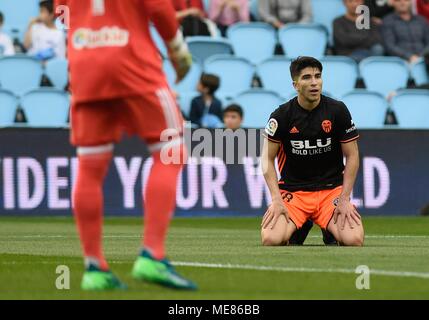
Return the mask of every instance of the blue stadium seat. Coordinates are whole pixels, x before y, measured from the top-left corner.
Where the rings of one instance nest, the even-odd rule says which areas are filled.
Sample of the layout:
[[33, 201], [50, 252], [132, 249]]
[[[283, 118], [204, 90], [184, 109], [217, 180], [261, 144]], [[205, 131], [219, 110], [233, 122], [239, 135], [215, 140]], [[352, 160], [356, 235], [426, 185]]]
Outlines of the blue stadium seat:
[[155, 27], [152, 24], [150, 27], [150, 31], [152, 38], [160, 53], [163, 58], [168, 58], [168, 53], [167, 48], [162, 38], [159, 34]]
[[29, 91], [37, 88], [40, 86], [41, 78], [43, 72], [42, 65], [37, 60], [27, 56], [13, 56], [9, 57], [0, 58], [0, 86], [4, 89], [12, 91], [15, 94], [19, 96]]
[[163, 68], [167, 76], [168, 81], [171, 87], [172, 88], [177, 91], [195, 91], [198, 83], [201, 76], [202, 71], [202, 67], [199, 62], [194, 60], [190, 71], [182, 81], [177, 84], [175, 83], [176, 79], [176, 74], [170, 60], [164, 60], [163, 64]]
[[321, 24], [300, 24], [290, 23], [283, 27], [278, 31], [279, 41], [285, 53], [288, 58], [295, 58], [299, 56], [311, 56], [316, 58], [320, 58], [324, 56], [328, 41], [328, 34], [326, 29]]
[[[22, 42], [24, 33], [31, 19], [39, 15], [39, 1], [35, 0], [20, 0], [18, 5], [18, 1], [14, 0], [0, 0], [0, 11], [4, 14], [5, 20], [5, 30], [8, 30], [10, 34], [17, 35]], [[16, 29], [16, 33], [11, 31]]]
[[360, 74], [363, 79], [368, 90], [381, 93], [385, 97], [393, 91], [406, 87], [409, 76], [409, 71], [407, 63], [403, 59], [396, 57], [370, 57], [361, 61], [359, 65]]
[[296, 92], [293, 85], [290, 73], [290, 69], [291, 60], [284, 57], [279, 56], [268, 59], [258, 65], [257, 69], [257, 73], [260, 78], [262, 85], [264, 89], [271, 90], [275, 92], [281, 96], [286, 98], [290, 96]]
[[191, 104], [192, 99], [200, 95], [201, 94], [197, 91], [189, 91], [185, 92], [178, 92], [178, 103], [184, 115], [189, 118], [190, 114]]
[[322, 79], [323, 77], [323, 89], [330, 93], [335, 97], [341, 97], [345, 94], [353, 90], [355, 86], [358, 76], [358, 66], [354, 60], [348, 57], [336, 56], [328, 56], [321, 59], [323, 66]]
[[68, 61], [65, 59], [58, 58], [49, 60], [48, 61], [45, 67], [45, 74], [50, 80], [54, 87], [60, 90], [64, 90], [68, 82]]
[[426, 72], [426, 67], [424, 61], [421, 61], [417, 63], [410, 66], [411, 73], [412, 77], [417, 85], [420, 85], [424, 84], [429, 83], [429, 76], [427, 70]]
[[28, 124], [29, 126], [38, 127], [62, 127], [67, 126], [67, 120], [68, 118], [70, 101], [69, 96], [66, 92], [50, 88], [44, 88], [42, 89], [32, 91], [23, 96], [21, 100], [21, 105], [27, 118]]
[[0, 127], [3, 127], [12, 126], [14, 123], [18, 102], [17, 98], [12, 92], [4, 90], [0, 90]]
[[260, 18], [258, 0], [249, 0], [249, 9], [250, 13], [256, 21], [262, 20]]
[[429, 129], [429, 90], [419, 90], [417, 89], [413, 90], [407, 89], [409, 90], [401, 90], [392, 100], [391, 106], [396, 116], [400, 128], [411, 129]]
[[229, 40], [218, 38], [214, 38], [206, 36], [195, 36], [191, 37], [188, 37], [186, 41], [188, 42], [189, 49], [194, 57], [203, 63], [204, 63], [206, 59], [214, 55], [221, 54], [232, 54], [233, 50], [232, 46]]
[[225, 55], [217, 55], [208, 59], [204, 65], [204, 72], [217, 75], [220, 77], [220, 86], [215, 95], [221, 98], [228, 97], [234, 97], [241, 92], [251, 88], [255, 68], [249, 61], [243, 58]]
[[313, 16], [313, 22], [321, 24], [329, 31], [329, 40], [332, 44], [333, 38], [333, 23], [334, 19], [345, 14], [346, 10], [342, 0], [312, 0]]
[[377, 129], [383, 127], [388, 106], [386, 99], [380, 94], [376, 92], [372, 92], [362, 89], [357, 89], [351, 92], [350, 92], [343, 96], [342, 100], [347, 106], [358, 129], [366, 129], [370, 128]]
[[237, 23], [229, 27], [227, 31], [227, 36], [233, 47], [234, 55], [245, 58], [255, 64], [258, 64], [272, 56], [274, 52], [277, 41], [276, 30], [269, 24], [261, 22], [253, 22], [251, 23]]
[[268, 121], [271, 113], [281, 105], [284, 101], [276, 92], [270, 91], [262, 89], [252, 89], [239, 94], [233, 101], [238, 104], [242, 107], [244, 112], [244, 116], [243, 127], [248, 128], [264, 128]]

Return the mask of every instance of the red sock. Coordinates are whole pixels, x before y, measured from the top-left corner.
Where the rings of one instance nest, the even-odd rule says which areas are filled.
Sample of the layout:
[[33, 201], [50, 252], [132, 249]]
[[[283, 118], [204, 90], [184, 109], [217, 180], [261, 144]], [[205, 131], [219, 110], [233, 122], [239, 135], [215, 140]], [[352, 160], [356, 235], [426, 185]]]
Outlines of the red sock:
[[176, 196], [177, 178], [182, 168], [182, 164], [170, 164], [166, 165], [162, 163], [159, 152], [153, 154], [153, 165], [150, 172], [145, 192], [144, 215], [144, 228], [143, 247], [149, 250], [156, 260], [165, 258], [165, 241], [169, 225], [173, 215], [176, 205]]
[[103, 190], [102, 190], [104, 179], [107, 173], [112, 156], [112, 153], [105, 153], [103, 154], [79, 156], [79, 162], [78, 173], [75, 187], [73, 191], [74, 209], [74, 214], [76, 221], [86, 262], [95, 260], [102, 270], [108, 270], [108, 265], [104, 257], [102, 249], [102, 235], [103, 213]]

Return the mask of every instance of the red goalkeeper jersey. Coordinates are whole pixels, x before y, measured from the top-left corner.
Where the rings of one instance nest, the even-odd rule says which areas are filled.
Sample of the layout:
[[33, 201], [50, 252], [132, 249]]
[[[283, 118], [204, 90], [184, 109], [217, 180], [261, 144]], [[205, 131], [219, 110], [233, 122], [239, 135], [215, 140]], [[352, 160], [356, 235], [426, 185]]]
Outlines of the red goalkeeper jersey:
[[103, 100], [141, 95], [167, 85], [166, 79], [162, 69], [162, 60], [150, 35], [149, 22], [152, 21], [163, 39], [167, 41], [173, 39], [176, 34], [178, 27], [173, 6], [170, 0], [55, 0], [56, 7], [64, 4], [66, 11], [58, 9], [57, 14], [64, 16], [69, 11], [68, 48], [68, 56], [70, 68], [70, 83], [74, 102]]

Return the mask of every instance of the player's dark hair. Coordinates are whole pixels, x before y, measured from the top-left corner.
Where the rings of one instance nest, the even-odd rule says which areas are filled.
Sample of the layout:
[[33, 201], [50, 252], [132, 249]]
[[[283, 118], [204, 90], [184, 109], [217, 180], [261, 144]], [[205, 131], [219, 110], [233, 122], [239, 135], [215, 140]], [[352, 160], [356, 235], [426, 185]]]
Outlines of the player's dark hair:
[[295, 80], [300, 74], [302, 70], [308, 67], [316, 68], [320, 70], [322, 73], [323, 69], [322, 63], [318, 60], [312, 57], [302, 56], [301, 56], [292, 61], [290, 68], [290, 71], [292, 79]]
[[41, 0], [39, 4], [40, 9], [45, 8], [51, 14], [55, 13], [54, 12], [54, 7], [53, 0]]
[[211, 74], [203, 73], [201, 76], [200, 81], [201, 85], [206, 88], [208, 88], [209, 92], [210, 95], [214, 95], [214, 94], [219, 87], [220, 85], [220, 80], [218, 76]]
[[0, 10], [0, 24], [1, 26], [4, 22], [4, 17], [2, 12]]
[[224, 109], [223, 113], [224, 115], [229, 112], [231, 112], [238, 113], [241, 118], [243, 118], [243, 110], [241, 106], [237, 104], [232, 104], [230, 105]]

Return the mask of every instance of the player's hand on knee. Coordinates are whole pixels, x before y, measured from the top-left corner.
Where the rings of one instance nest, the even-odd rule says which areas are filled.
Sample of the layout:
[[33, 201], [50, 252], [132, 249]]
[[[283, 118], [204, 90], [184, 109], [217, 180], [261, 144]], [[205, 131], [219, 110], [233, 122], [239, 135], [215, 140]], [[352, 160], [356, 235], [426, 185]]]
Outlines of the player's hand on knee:
[[286, 221], [289, 222], [289, 219], [287, 210], [283, 202], [281, 201], [273, 201], [273, 202], [268, 208], [263, 218], [262, 224], [261, 225], [263, 229], [264, 229], [268, 228], [273, 229], [277, 222], [280, 216], [283, 215], [286, 217]]
[[351, 229], [361, 224], [361, 217], [357, 211], [356, 207], [352, 204], [349, 200], [340, 198], [337, 207], [334, 212], [334, 221], [335, 225], [338, 221], [341, 230], [344, 230], [347, 221]]
[[181, 31], [179, 30], [174, 38], [167, 44], [169, 57], [176, 72], [177, 77], [176, 82], [177, 83], [179, 82], [186, 76], [190, 69], [192, 64], [192, 57], [190, 53], [187, 45], [184, 39]]

